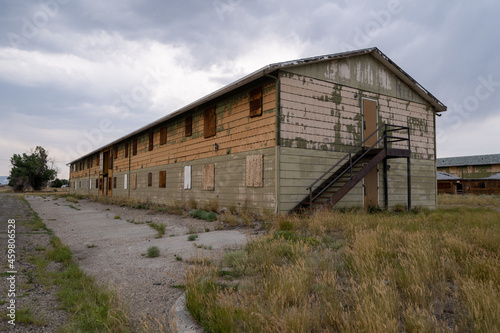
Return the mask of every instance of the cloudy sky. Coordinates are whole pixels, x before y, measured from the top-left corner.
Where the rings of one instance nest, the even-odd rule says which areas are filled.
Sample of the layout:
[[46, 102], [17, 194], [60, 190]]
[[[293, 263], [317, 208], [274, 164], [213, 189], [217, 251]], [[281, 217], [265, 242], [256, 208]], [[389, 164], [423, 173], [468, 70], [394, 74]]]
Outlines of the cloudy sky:
[[500, 42], [498, 38], [500, 2], [496, 0], [461, 1], [373, 0], [348, 1], [344, 0], [186, 0], [182, 1], [150, 0], [118, 0], [96, 1], [68, 0], [42, 0], [32, 1], [0, 0], [0, 176], [9, 174], [12, 154], [26, 152], [38, 145], [44, 147], [57, 162], [60, 178], [68, 178], [67, 163], [84, 153], [97, 148], [161, 117], [237, 79], [270, 63], [375, 46], [379, 48], [447, 106], [448, 110], [438, 120], [438, 157], [500, 153]]

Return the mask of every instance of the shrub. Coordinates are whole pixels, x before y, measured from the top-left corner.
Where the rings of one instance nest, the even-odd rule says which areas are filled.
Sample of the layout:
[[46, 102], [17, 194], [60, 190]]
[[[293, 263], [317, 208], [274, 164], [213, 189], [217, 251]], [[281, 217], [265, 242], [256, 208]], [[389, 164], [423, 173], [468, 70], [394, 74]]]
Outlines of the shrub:
[[198, 237], [198, 235], [196, 234], [192, 234], [188, 236], [188, 241], [193, 241], [197, 239]]
[[200, 219], [203, 219], [210, 222], [214, 221], [217, 219], [217, 215], [213, 212], [208, 212], [200, 209], [196, 209], [191, 211], [190, 211], [189, 215], [192, 217]]
[[160, 251], [158, 247], [156, 246], [152, 246], [147, 249], [147, 257], [152, 258], [158, 257], [160, 255]]

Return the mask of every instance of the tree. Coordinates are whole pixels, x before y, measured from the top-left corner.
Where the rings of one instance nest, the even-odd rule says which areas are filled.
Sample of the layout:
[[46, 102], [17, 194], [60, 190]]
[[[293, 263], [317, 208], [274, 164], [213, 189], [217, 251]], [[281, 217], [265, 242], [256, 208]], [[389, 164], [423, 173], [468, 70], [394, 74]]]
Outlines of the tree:
[[47, 184], [47, 183], [55, 178], [57, 171], [53, 168], [54, 164], [53, 158], [49, 160], [48, 153], [44, 148], [37, 146], [29, 155], [24, 152], [22, 156], [15, 153], [11, 159], [10, 180], [9, 185], [13, 187], [15, 191], [22, 191], [31, 188], [34, 190], [39, 190]]
[[63, 181], [58, 178], [54, 179], [56, 180], [53, 180], [50, 186], [54, 188], [60, 188], [63, 184], [64, 186]]

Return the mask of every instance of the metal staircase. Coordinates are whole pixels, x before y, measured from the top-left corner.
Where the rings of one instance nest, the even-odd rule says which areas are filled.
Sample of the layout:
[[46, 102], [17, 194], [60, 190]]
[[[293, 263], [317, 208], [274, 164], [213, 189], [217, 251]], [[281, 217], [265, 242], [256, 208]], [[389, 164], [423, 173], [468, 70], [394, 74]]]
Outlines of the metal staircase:
[[[393, 158], [407, 158], [408, 209], [410, 210], [411, 204], [410, 151], [410, 132], [408, 127], [383, 124], [367, 137], [359, 145], [354, 148], [341, 159], [318, 178], [310, 185], [306, 189], [310, 193], [290, 211], [292, 212], [302, 212], [308, 210], [312, 213], [313, 210], [323, 208], [332, 207], [337, 203], [376, 166], [383, 161], [384, 167], [384, 182], [385, 206], [388, 207], [387, 174], [387, 160]], [[407, 149], [399, 148], [390, 148], [389, 146], [396, 142], [407, 142]], [[370, 140], [374, 135], [377, 139], [373, 145], [367, 147], [366, 142]]]

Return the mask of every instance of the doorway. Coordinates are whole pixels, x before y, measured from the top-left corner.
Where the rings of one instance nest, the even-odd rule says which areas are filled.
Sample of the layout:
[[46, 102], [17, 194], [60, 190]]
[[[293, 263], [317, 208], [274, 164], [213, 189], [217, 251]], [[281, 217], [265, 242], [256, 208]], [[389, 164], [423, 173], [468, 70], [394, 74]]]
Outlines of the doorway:
[[[362, 101], [363, 125], [362, 124], [363, 133], [364, 147], [366, 150], [372, 147], [376, 148], [376, 143], [378, 139], [378, 134], [373, 134], [370, 138], [370, 135], [376, 131], [378, 126], [377, 117], [378, 119], [377, 101], [363, 98]], [[364, 195], [364, 206], [366, 211], [370, 207], [379, 207], [378, 186], [378, 167], [374, 167], [363, 179]]]

